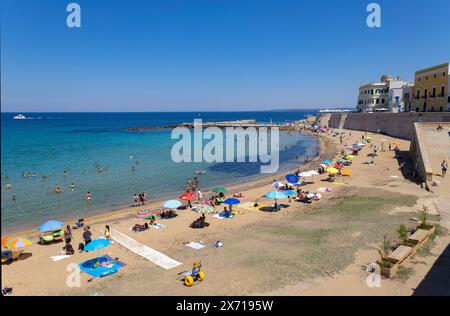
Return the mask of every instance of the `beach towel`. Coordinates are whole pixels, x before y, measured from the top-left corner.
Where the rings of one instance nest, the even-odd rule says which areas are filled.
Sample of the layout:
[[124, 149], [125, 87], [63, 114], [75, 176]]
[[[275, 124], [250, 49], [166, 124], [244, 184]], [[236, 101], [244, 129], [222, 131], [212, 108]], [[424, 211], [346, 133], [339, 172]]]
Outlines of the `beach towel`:
[[219, 219], [223, 219], [226, 218], [219, 215], [219, 214], [215, 214], [214, 217]]
[[57, 256], [52, 256], [50, 257], [53, 261], [54, 262], [62, 260], [66, 258], [68, 258], [71, 256], [69, 255], [61, 255]]
[[205, 247], [203, 244], [195, 242], [191, 242], [187, 244], [186, 243], [186, 247], [190, 247], [191, 248], [197, 250], [201, 249]]
[[333, 190], [330, 188], [318, 188], [317, 191], [323, 193], [330, 192]]
[[153, 225], [149, 225], [149, 227], [151, 227], [155, 229], [162, 229], [166, 227], [165, 225], [158, 223], [157, 223]]

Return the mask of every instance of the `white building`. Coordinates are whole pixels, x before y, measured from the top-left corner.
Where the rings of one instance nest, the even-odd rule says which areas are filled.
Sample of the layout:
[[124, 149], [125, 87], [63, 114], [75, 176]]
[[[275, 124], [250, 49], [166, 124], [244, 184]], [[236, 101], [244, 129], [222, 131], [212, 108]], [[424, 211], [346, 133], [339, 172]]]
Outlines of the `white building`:
[[359, 92], [357, 110], [360, 112], [386, 111], [399, 112], [404, 110], [403, 95], [403, 87], [407, 87], [408, 83], [399, 79], [400, 78], [395, 79], [389, 75], [385, 75], [381, 77], [381, 81], [360, 85]]

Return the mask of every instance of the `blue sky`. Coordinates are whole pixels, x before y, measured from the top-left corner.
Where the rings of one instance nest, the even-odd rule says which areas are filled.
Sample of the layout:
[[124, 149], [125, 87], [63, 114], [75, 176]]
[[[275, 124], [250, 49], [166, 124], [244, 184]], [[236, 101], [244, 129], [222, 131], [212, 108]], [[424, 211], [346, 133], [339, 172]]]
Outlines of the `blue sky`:
[[[2, 111], [191, 111], [214, 110], [263, 110], [293, 108], [312, 108], [336, 106], [355, 106], [359, 83], [377, 80], [385, 72], [412, 81], [415, 70], [450, 61], [450, 41], [448, 37], [450, 4], [449, 0], [387, 0], [383, 1], [345, 0], [146, 0], [1, 0], [1, 65]], [[382, 10], [382, 28], [372, 30], [366, 26], [366, 5], [371, 2], [380, 3]], [[66, 26], [66, 6], [73, 1], [81, 5], [82, 28], [72, 30]]]

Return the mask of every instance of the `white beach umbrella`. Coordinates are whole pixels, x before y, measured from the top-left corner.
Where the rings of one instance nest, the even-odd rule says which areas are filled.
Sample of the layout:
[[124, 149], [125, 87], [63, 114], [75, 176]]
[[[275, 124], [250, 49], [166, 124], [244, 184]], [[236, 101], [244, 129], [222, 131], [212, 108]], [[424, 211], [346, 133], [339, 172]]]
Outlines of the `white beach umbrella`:
[[285, 185], [285, 184], [281, 182], [277, 181], [274, 181], [276, 182], [273, 182], [271, 186], [277, 188], [286, 186]]

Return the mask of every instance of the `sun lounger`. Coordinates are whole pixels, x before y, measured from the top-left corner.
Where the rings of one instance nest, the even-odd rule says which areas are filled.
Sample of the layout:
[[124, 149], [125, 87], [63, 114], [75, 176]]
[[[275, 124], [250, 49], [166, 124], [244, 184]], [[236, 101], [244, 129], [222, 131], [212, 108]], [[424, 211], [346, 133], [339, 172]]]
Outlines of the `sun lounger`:
[[54, 238], [53, 235], [54, 234], [45, 234], [40, 236], [40, 240], [41, 244], [46, 245], [44, 244], [51, 243], [49, 244], [53, 243]]
[[64, 237], [64, 230], [60, 229], [62, 230], [60, 230], [53, 232], [53, 241], [56, 242], [62, 241]]

